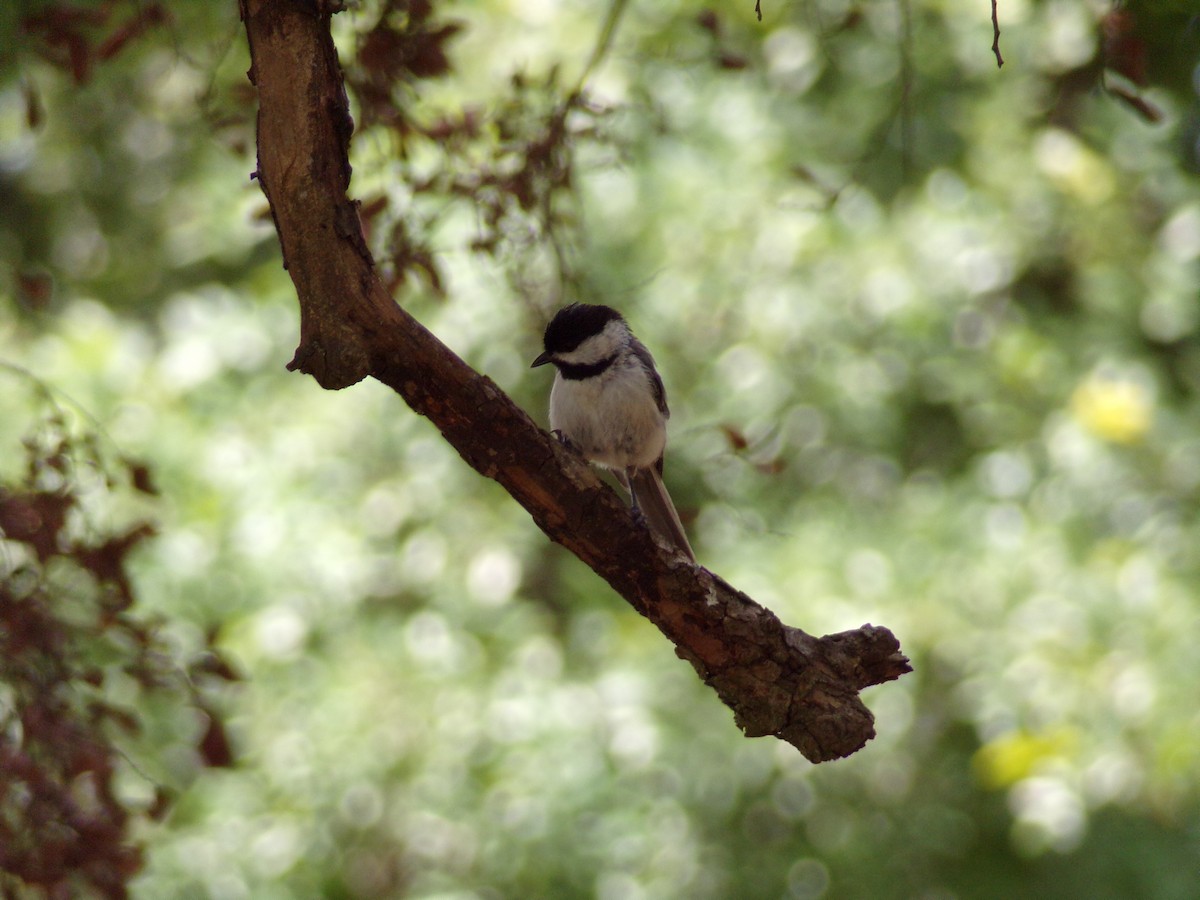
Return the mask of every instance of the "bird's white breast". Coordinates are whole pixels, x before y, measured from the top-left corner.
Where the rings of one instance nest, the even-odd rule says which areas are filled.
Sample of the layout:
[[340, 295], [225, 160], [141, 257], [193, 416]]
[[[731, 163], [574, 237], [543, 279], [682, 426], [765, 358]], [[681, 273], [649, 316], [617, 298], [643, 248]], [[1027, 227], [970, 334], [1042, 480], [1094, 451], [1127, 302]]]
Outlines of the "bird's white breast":
[[599, 376], [578, 380], [565, 379], [560, 373], [556, 375], [550, 398], [550, 425], [575, 444], [589, 460], [608, 468], [651, 467], [666, 448], [666, 420], [658, 408], [645, 370], [635, 357], [625, 355]]

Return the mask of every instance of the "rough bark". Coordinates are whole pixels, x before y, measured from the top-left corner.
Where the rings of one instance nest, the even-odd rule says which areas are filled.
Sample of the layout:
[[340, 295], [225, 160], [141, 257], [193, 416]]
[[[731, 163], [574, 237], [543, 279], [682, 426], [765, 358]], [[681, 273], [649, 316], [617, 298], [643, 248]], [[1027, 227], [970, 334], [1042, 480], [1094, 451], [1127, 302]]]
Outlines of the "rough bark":
[[251, 55], [250, 78], [259, 92], [257, 177], [271, 207], [286, 266], [295, 284], [301, 311], [301, 341], [289, 368], [311, 374], [323, 388], [338, 389], [370, 376], [393, 388], [413, 410], [429, 418], [472, 468], [503, 485], [549, 537], [577, 555], [674, 643], [677, 651], [732, 710], [746, 736], [774, 735], [794, 745], [813, 763], [850, 755], [874, 736], [873, 717], [857, 695], [862, 688], [897, 678], [911, 669], [890, 631], [874, 626], [818, 638], [792, 627], [717, 576], [652, 541], [612, 490], [578, 457], [537, 426], [494, 382], [474, 371], [394, 302], [379, 278], [362, 233], [355, 203], [346, 196], [349, 179], [348, 147], [352, 130], [340, 68], [328, 27], [334, 4], [293, 0], [241, 0]]

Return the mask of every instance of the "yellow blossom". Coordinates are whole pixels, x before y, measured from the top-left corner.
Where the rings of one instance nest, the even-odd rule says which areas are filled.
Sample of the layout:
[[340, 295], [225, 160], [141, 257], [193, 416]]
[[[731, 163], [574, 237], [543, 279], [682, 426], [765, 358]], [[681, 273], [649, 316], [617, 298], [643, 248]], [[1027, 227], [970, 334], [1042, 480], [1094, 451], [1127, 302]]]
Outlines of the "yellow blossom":
[[1078, 743], [1077, 734], [1071, 729], [1063, 727], [1048, 732], [1034, 733], [1021, 729], [992, 740], [977, 751], [972, 762], [972, 767], [979, 782], [989, 789], [1001, 789], [1009, 787], [1035, 773], [1044, 763], [1056, 759], [1070, 758], [1074, 753]]
[[1111, 376], [1093, 375], [1076, 388], [1071, 400], [1071, 409], [1074, 416], [1086, 429], [1102, 439], [1116, 443], [1129, 444], [1141, 440], [1150, 428], [1153, 410], [1153, 400], [1148, 389], [1140, 383], [1130, 379]]

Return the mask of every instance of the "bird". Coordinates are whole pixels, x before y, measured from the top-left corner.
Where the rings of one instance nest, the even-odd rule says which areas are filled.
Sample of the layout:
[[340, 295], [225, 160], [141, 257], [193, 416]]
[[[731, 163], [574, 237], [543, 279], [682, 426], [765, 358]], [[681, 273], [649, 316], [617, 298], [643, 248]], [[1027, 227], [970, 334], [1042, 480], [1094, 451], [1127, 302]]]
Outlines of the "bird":
[[574, 448], [593, 464], [612, 471], [630, 496], [633, 511], [651, 530], [695, 564], [696, 558], [661, 476], [670, 413], [663, 381], [647, 348], [634, 336], [622, 314], [606, 305], [575, 303], [559, 309], [546, 327], [543, 340], [544, 350], [533, 362], [531, 368], [551, 364], [557, 369], [550, 396], [549, 415], [551, 430], [569, 447]]

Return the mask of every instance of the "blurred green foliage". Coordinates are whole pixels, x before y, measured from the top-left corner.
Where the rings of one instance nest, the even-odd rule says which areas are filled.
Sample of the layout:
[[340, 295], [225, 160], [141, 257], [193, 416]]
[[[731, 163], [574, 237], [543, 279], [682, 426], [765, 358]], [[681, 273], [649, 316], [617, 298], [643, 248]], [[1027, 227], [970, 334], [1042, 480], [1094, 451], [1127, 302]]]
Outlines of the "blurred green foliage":
[[[527, 207], [463, 190], [475, 163], [501, 173], [564, 103], [592, 52], [607, 11], [597, 4], [471, 3], [437, 9], [464, 27], [443, 41], [450, 70], [406, 83], [392, 98], [411, 120], [403, 130], [356, 96], [354, 195], [388, 201], [370, 224], [381, 264], [397, 268], [398, 299], [466, 359], [540, 415], [550, 386], [529, 369], [546, 315], [561, 300], [594, 299], [620, 307], [660, 362], [675, 412], [667, 478], [704, 563], [793, 624], [818, 634], [875, 622], [895, 630], [917, 671], [867, 694], [880, 736], [852, 759], [813, 768], [785, 744], [740, 738], [729, 714], [653, 630], [586, 569], [547, 541], [499, 488], [468, 471], [434, 431], [375, 383], [330, 395], [282, 370], [297, 339], [295, 300], [253, 172], [253, 103], [236, 4], [183, 4], [81, 78], [23, 20], [63, 5], [27, 2], [6, 10], [0, 108], [0, 352], [89, 409], [121, 452], [148, 460], [161, 493], [152, 508], [161, 533], [129, 558], [141, 606], [167, 619], [181, 659], [216, 638], [246, 679], [223, 698], [239, 764], [197, 775], [195, 733], [169, 727], [179, 710], [149, 708], [153, 749], [131, 748], [125, 801], [136, 808], [160, 786], [179, 795], [167, 821], [139, 826], [147, 860], [134, 891], [144, 897], [1193, 897], [1200, 893], [1200, 515], [1200, 194], [1197, 190], [1197, 24], [1190, 4], [1128, 4], [1126, 21], [1085, 0], [999, 2], [1004, 68], [996, 70], [988, 3], [824, 1], [705, 9], [685, 2], [625, 3], [613, 41], [566, 120], [568, 151], [546, 178], [570, 172]], [[0, 476], [17, 478], [28, 399], [8, 382], [0, 390]], [[334, 18], [340, 51], [352, 77], [378, 6], [366, 2]], [[73, 25], [84, 47], [99, 47], [141, 7], [116, 3], [103, 23]]]

